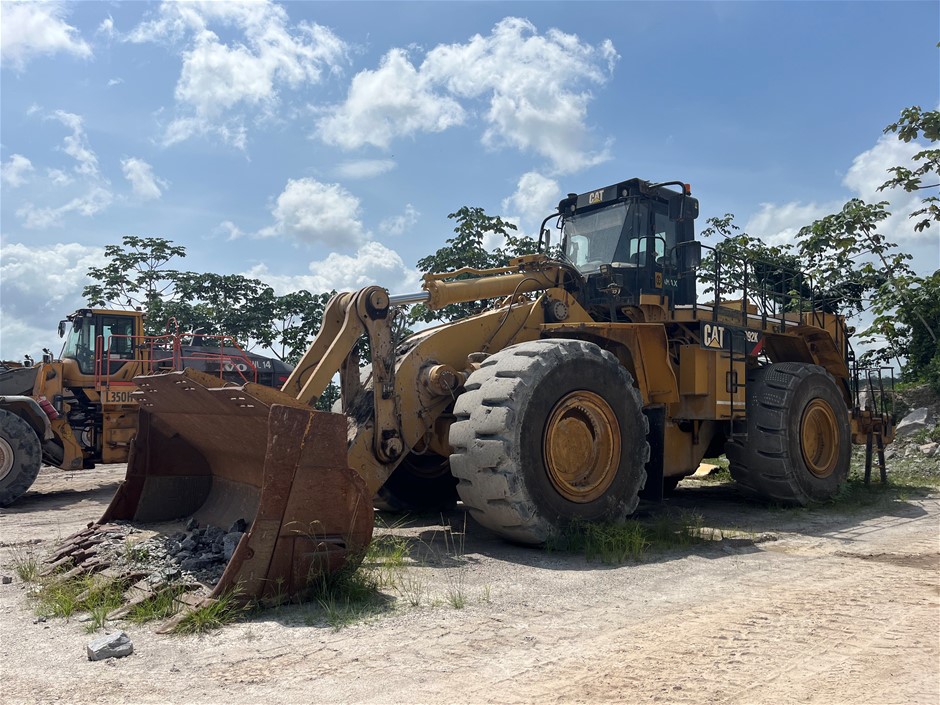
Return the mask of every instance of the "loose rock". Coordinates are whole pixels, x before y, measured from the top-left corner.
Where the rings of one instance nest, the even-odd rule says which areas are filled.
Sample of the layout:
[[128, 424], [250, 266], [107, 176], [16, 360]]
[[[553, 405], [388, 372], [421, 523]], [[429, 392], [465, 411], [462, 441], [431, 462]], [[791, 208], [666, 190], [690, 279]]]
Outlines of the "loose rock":
[[230, 560], [242, 536], [244, 535], [243, 532], [234, 531], [225, 535], [223, 539], [223, 555], [226, 562]]
[[935, 455], [940, 447], [939, 443], [932, 442], [917, 446], [920, 452], [929, 457]]
[[87, 658], [91, 661], [97, 661], [112, 658], [121, 658], [130, 655], [133, 651], [133, 643], [124, 631], [121, 631], [116, 633], [97, 638], [89, 642], [86, 647]]
[[896, 428], [896, 437], [898, 438], [912, 434], [923, 429], [934, 425], [934, 418], [930, 408], [922, 407], [912, 411], [903, 418], [898, 424]]

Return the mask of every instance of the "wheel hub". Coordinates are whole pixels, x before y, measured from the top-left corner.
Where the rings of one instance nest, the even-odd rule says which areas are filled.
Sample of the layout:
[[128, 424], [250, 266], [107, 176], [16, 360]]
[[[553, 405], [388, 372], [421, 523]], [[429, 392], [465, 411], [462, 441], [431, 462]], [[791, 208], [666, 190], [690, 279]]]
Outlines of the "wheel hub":
[[801, 448], [804, 461], [811, 474], [821, 478], [830, 476], [838, 464], [839, 448], [839, 433], [834, 412], [827, 402], [815, 398], [804, 411], [801, 423]]
[[601, 396], [590, 391], [579, 390], [566, 395], [555, 405], [546, 424], [543, 443], [543, 454], [549, 478], [557, 491], [569, 501], [581, 503], [591, 502], [604, 494], [616, 477], [620, 465], [621, 449], [620, 427], [615, 413]]
[[14, 454], [12, 448], [7, 440], [1, 437], [0, 438], [0, 481], [4, 480], [10, 472], [13, 466], [14, 458]]

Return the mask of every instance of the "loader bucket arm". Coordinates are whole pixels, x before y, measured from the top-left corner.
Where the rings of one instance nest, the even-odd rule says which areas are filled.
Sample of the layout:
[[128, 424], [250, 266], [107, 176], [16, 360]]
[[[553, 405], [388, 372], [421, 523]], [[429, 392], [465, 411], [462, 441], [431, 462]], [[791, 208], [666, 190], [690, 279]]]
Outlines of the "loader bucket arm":
[[[126, 476], [101, 519], [71, 542], [86, 548], [72, 552], [73, 557], [86, 550], [96, 530], [118, 520], [158, 526], [196, 520], [198, 525], [226, 528], [242, 519], [247, 527], [216, 585], [210, 587], [209, 600], [236, 588], [242, 600], [303, 598], [313, 581], [359, 563], [372, 537], [373, 517], [370, 495], [362, 478], [347, 466], [345, 416], [313, 410], [282, 393], [256, 384], [220, 386], [218, 378], [191, 370], [169, 374], [139, 377], [141, 407], [138, 433], [132, 448]], [[69, 555], [60, 550], [57, 559]]]

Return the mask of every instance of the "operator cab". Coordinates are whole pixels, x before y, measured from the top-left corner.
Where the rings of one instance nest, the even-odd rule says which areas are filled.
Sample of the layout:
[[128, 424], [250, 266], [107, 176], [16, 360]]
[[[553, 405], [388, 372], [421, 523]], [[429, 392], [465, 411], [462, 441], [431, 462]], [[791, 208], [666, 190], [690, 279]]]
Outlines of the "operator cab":
[[141, 334], [136, 328], [140, 313], [123, 314], [111, 311], [103, 312], [90, 309], [80, 309], [59, 323], [59, 335], [65, 339], [60, 359], [73, 359], [77, 362], [80, 372], [87, 375], [96, 374], [96, 359], [108, 360], [110, 369], [105, 374], [115, 374], [127, 361], [135, 359], [134, 339]]
[[[562, 220], [562, 248], [565, 259], [578, 270], [586, 282], [585, 295], [587, 305], [602, 305], [611, 311], [613, 320], [622, 306], [639, 306], [641, 294], [667, 297], [672, 304], [690, 303], [695, 297], [695, 279], [693, 270], [700, 258], [700, 249], [694, 239], [693, 223], [699, 212], [698, 200], [690, 196], [690, 187], [680, 182], [653, 184], [637, 179], [627, 181], [583, 194], [571, 194], [559, 203], [558, 210]], [[673, 185], [680, 187], [679, 192], [665, 187]]]

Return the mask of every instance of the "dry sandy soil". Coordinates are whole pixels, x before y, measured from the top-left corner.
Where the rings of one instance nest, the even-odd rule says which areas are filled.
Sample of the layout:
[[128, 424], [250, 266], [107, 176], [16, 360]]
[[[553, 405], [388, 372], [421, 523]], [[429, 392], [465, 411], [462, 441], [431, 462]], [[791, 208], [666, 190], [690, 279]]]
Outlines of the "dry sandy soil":
[[[87, 662], [85, 624], [74, 619], [37, 622], [25, 586], [17, 579], [0, 587], [0, 701], [7, 703], [447, 703], [608, 703], [940, 703], [940, 497], [936, 494], [869, 507], [829, 507], [808, 511], [776, 511], [743, 502], [726, 486], [681, 487], [672, 499], [645, 512], [694, 507], [708, 526], [742, 528], [745, 534], [651, 555], [641, 562], [611, 567], [582, 557], [508, 546], [469, 522], [461, 556], [446, 548], [440, 520], [418, 521], [399, 531], [412, 537], [416, 562], [408, 571], [421, 603], [417, 608], [389, 590], [390, 611], [336, 631], [324, 623], [310, 606], [280, 607], [203, 636], [158, 636], [152, 627], [120, 624], [134, 640], [135, 654], [121, 660]], [[124, 472], [118, 465], [70, 475], [46, 469], [30, 494], [0, 514], [0, 574], [13, 576], [14, 554], [41, 553], [100, 514]], [[467, 599], [463, 609], [454, 609], [446, 595], [455, 588]], [[444, 520], [463, 527], [460, 510]]]

